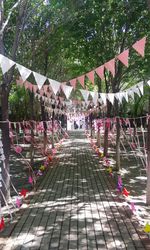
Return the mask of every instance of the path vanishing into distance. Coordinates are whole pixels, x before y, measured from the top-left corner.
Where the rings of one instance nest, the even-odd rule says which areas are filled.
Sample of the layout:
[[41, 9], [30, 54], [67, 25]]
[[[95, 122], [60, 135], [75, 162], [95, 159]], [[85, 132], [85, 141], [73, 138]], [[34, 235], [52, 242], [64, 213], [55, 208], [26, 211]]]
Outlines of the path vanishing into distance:
[[35, 194], [31, 199], [30, 203], [24, 210], [23, 214], [15, 225], [11, 233], [6, 240], [6, 245], [0, 249], [7, 250], [25, 250], [29, 249], [42, 250], [72, 250], [79, 249], [84, 250], [126, 249], [131, 250], [136, 249], [140, 250], [145, 249], [150, 249], [150, 244], [147, 236], [140, 230], [137, 222], [132, 219], [129, 207], [124, 204], [123, 200], [118, 198], [116, 191], [113, 187], [112, 182], [99, 162], [98, 156], [96, 156], [83, 132], [76, 131], [70, 133], [70, 138], [64, 142], [62, 148], [57, 155], [56, 163], [48, 171]]

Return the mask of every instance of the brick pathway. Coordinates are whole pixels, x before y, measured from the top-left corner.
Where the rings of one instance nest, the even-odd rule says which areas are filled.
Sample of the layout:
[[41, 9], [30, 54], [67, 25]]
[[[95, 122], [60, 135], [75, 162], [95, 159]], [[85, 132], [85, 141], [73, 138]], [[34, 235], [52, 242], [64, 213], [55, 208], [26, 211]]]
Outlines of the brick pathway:
[[71, 250], [80, 249], [84, 250], [109, 249], [127, 249], [131, 250], [136, 249], [150, 249], [147, 239], [144, 234], [140, 234], [137, 230], [137, 225], [131, 219], [126, 207], [116, 197], [109, 180], [105, 174], [105, 172], [98, 163], [98, 159], [95, 155], [82, 132], [72, 132], [69, 140], [63, 144], [63, 148], [59, 154], [59, 159], [54, 167], [49, 170], [44, 180], [41, 184], [39, 189], [32, 199], [30, 204], [21, 217], [8, 239], [4, 250], [25, 250], [29, 249], [52, 250]]

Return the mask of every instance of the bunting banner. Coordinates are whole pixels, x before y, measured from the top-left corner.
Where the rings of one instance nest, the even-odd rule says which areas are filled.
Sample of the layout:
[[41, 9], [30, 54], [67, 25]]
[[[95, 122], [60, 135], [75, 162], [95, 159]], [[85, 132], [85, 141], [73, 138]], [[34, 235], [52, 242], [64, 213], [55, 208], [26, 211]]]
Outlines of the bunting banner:
[[95, 74], [94, 70], [90, 72], [86, 74], [86, 75], [92, 83], [94, 86], [94, 72]]
[[32, 72], [32, 71], [17, 63], [16, 66], [20, 74], [22, 79], [23, 79], [23, 82], [27, 80], [27, 79], [30, 75]]
[[3, 75], [4, 74], [15, 65], [15, 62], [2, 55], [0, 55], [0, 64], [2, 71]]
[[117, 57], [118, 61], [119, 59], [126, 67], [130, 66], [128, 65], [129, 55], [129, 49], [128, 49], [124, 51], [119, 55]]
[[88, 101], [89, 93], [89, 91], [81, 89], [80, 91], [86, 103]]
[[60, 88], [60, 82], [50, 79], [49, 78], [50, 85], [54, 94], [56, 95], [58, 92]]
[[33, 73], [34, 77], [39, 89], [40, 90], [44, 84], [47, 78], [44, 76], [38, 73], [34, 72]]
[[73, 87], [72, 87], [65, 85], [62, 84], [61, 87], [67, 99], [69, 99], [70, 95], [72, 91]]
[[84, 88], [85, 75], [83, 75], [77, 78], [79, 82], [82, 86]]
[[111, 72], [113, 77], [115, 76], [115, 59], [111, 59], [111, 60], [104, 64], [106, 69]]
[[[119, 55], [93, 70], [80, 76], [75, 78], [68, 81], [72, 86], [75, 90], [77, 81], [77, 79], [82, 86], [84, 89], [85, 81], [85, 74], [89, 79], [94, 85], [95, 73], [101, 78], [99, 79], [103, 80], [104, 78], [104, 68], [105, 68], [111, 73], [114, 78], [115, 74], [115, 61], [116, 59], [120, 61], [127, 67], [128, 67], [129, 53], [129, 49], [126, 49], [126, 50], [119, 54]], [[24, 83], [30, 75], [32, 72], [34, 76], [34, 77], [40, 91], [46, 80], [49, 80], [47, 77], [33, 71], [19, 64], [4, 56], [0, 54], [0, 66], [4, 75], [7, 72], [15, 65], [19, 72], [23, 80]], [[132, 47], [137, 53], [143, 57], [144, 57], [145, 51], [146, 37], [144, 37], [132, 45]], [[51, 85], [53, 91], [55, 95], [56, 95], [58, 91], [57, 88], [59, 83], [59, 88], [61, 83], [57, 81], [50, 79], [50, 83], [51, 82], [53, 82]], [[55, 82], [57, 86], [57, 87], [54, 86], [54, 82]], [[65, 85], [66, 82], [62, 83]]]
[[136, 51], [137, 53], [143, 57], [144, 57], [145, 51], [146, 37], [143, 38], [132, 45], [132, 46]]

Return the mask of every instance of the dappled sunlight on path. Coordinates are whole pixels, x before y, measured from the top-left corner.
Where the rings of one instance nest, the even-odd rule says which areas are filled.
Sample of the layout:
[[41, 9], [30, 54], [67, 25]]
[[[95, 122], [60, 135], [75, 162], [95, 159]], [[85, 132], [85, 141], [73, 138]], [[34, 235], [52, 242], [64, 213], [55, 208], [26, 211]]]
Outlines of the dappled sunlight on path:
[[3, 249], [13, 250], [34, 249], [53, 250], [80, 249], [84, 250], [105, 249], [146, 249], [140, 238], [142, 235], [137, 230], [137, 223], [131, 220], [131, 215], [123, 200], [120, 200], [112, 191], [111, 183], [105, 174], [105, 170], [99, 165], [99, 160], [90, 147], [87, 140], [82, 132], [77, 131], [70, 133], [70, 139], [64, 141], [62, 151], [57, 155], [58, 159], [55, 166], [49, 170], [37, 192], [31, 200], [30, 204], [24, 211], [20, 219], [16, 225], [7, 241], [6, 245]]

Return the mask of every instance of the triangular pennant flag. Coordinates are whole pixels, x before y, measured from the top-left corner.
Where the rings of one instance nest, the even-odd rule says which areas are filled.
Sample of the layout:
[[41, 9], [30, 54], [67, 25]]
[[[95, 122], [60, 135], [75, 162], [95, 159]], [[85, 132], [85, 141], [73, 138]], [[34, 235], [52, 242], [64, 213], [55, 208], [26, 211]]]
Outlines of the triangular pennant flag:
[[97, 104], [98, 96], [98, 92], [94, 92], [90, 91], [89, 92], [92, 97], [93, 101], [95, 105]]
[[125, 92], [123, 92], [124, 97], [127, 102], [128, 102], [128, 94], [125, 90]]
[[138, 41], [134, 44], [132, 46], [143, 58], [144, 56], [145, 49], [146, 37], [145, 37], [143, 38], [142, 39]]
[[85, 75], [83, 75], [77, 78], [80, 83], [84, 89], [84, 85]]
[[69, 81], [71, 85], [72, 87], [73, 85], [74, 90], [76, 88], [77, 80], [76, 78]]
[[141, 83], [137, 83], [139, 84], [137, 85], [141, 93], [142, 96], [144, 93], [143, 82], [139, 82]]
[[106, 93], [100, 93], [100, 96], [102, 100], [104, 105], [106, 105]]
[[129, 91], [128, 89], [128, 94], [134, 101], [134, 92], [131, 88]]
[[101, 79], [102, 81], [104, 78], [104, 65], [100, 66], [99, 67], [95, 69], [95, 71], [97, 74]]
[[135, 93], [139, 96], [141, 96], [139, 88], [136, 86], [132, 88], [133, 92]]
[[19, 64], [16, 64], [16, 65], [21, 76], [24, 82], [25, 80], [26, 82], [26, 80], [32, 72], [32, 71]]
[[48, 85], [44, 85], [43, 88], [45, 94], [47, 94], [48, 89]]
[[32, 93], [33, 88], [33, 84], [29, 82], [28, 83], [28, 88]]
[[122, 104], [123, 94], [122, 92], [117, 92], [119, 93], [115, 93], [115, 98], [119, 100], [120, 104], [121, 102]]
[[73, 87], [62, 84], [61, 83], [61, 87], [67, 99], [69, 99], [71, 92], [73, 88]]
[[38, 89], [37, 85], [32, 85], [33, 89], [33, 92], [36, 93]]
[[89, 93], [89, 91], [80, 89], [80, 91], [86, 103], [88, 101]]
[[107, 94], [107, 98], [111, 103], [113, 106], [114, 102], [114, 93], [109, 93]]
[[94, 84], [94, 70], [90, 72], [86, 74], [86, 75], [93, 84]]
[[128, 67], [128, 63], [129, 53], [129, 49], [128, 49], [124, 51], [119, 55], [116, 57], [127, 67]]
[[26, 90], [29, 89], [29, 83], [30, 82], [26, 81], [24, 82], [24, 86]]
[[114, 78], [115, 75], [115, 59], [111, 59], [111, 60], [104, 64], [106, 69], [109, 70], [112, 74]]
[[60, 88], [60, 82], [50, 79], [49, 78], [50, 85], [52, 89], [54, 94], [56, 95]]
[[11, 67], [15, 65], [15, 62], [2, 55], [0, 55], [0, 64], [2, 71], [3, 74], [5, 74]]
[[47, 78], [44, 76], [38, 73], [34, 72], [33, 73], [34, 77], [39, 89], [40, 90], [44, 84]]
[[150, 79], [147, 83], [150, 87]]

